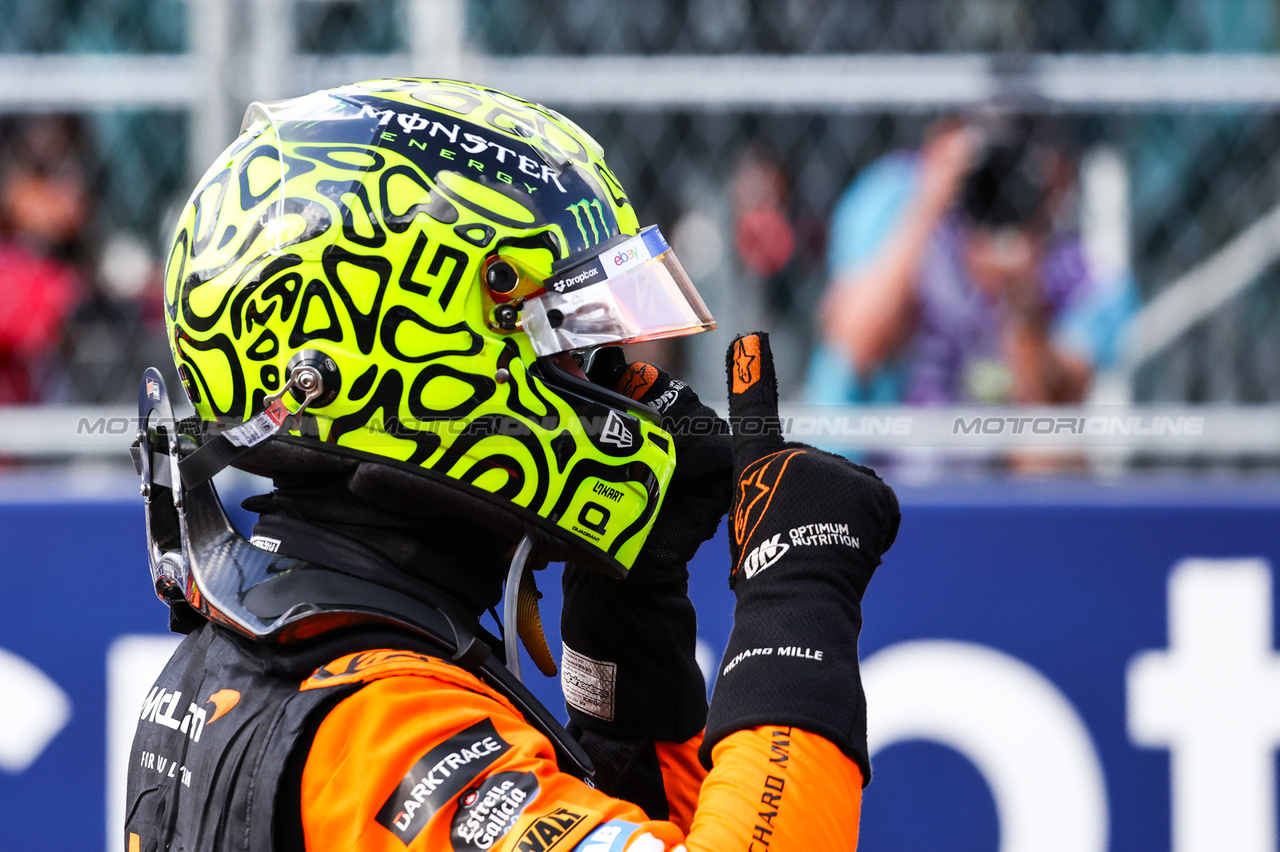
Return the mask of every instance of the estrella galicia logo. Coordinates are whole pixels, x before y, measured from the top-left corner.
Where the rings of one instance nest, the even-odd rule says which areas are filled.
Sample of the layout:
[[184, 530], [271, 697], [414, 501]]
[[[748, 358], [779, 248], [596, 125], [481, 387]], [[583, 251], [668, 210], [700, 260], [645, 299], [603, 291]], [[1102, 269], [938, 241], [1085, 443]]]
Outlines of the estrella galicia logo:
[[521, 814], [537, 795], [539, 788], [536, 777], [533, 773], [499, 772], [488, 777], [478, 786], [470, 788], [459, 796], [459, 804], [452, 821], [451, 840], [455, 852], [482, 852], [490, 849], [514, 827]]
[[510, 749], [510, 744], [500, 737], [490, 719], [485, 719], [455, 735], [429, 751], [413, 765], [379, 811], [375, 820], [408, 846], [440, 808], [466, 787], [501, 755]]

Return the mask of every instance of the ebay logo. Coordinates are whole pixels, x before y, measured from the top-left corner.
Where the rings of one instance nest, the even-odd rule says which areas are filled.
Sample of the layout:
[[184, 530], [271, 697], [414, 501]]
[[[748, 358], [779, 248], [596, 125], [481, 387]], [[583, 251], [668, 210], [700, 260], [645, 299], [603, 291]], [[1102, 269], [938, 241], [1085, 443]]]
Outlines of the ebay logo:
[[620, 266], [639, 259], [637, 248], [630, 248], [623, 250], [619, 250], [613, 258], [614, 266]]

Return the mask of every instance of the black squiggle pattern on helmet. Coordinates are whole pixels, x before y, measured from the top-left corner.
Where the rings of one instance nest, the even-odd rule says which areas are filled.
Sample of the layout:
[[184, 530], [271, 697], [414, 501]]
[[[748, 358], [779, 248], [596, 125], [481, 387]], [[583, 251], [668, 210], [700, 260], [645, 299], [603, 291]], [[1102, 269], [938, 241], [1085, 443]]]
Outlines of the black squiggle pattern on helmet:
[[[312, 279], [307, 285], [301, 297], [299, 309], [288, 343], [291, 348], [298, 349], [311, 340], [324, 339], [340, 342], [344, 339], [338, 313], [330, 293], [322, 281]], [[305, 327], [317, 300], [323, 306], [328, 320], [328, 325], [324, 328], [307, 331]]]
[[[414, 379], [407, 397], [407, 405], [413, 417], [421, 421], [451, 421], [465, 418], [496, 392], [496, 382], [490, 377], [469, 373], [444, 364], [428, 364], [422, 368]], [[421, 400], [430, 382], [443, 378], [453, 379], [471, 386], [472, 396], [455, 406], [445, 409], [432, 409]]]
[[364, 398], [369, 392], [377, 375], [378, 371], [377, 367], [371, 365], [359, 376], [352, 382], [348, 391], [348, 398], [354, 401]]
[[[518, 374], [510, 369], [512, 363], [516, 358], [518, 351], [513, 341], [509, 339], [505, 342], [497, 362], [498, 369], [507, 369], [512, 378], [507, 381], [508, 393], [506, 403], [509, 409], [533, 422], [539, 423], [550, 432], [560, 426], [560, 415], [558, 409], [539, 393], [535, 383], [529, 380], [528, 375], [523, 369]], [[519, 380], [516, 375], [523, 376], [526, 390], [542, 404], [544, 411], [539, 414], [526, 405], [520, 396]]]
[[[316, 183], [317, 190], [336, 205], [342, 214], [343, 237], [347, 240], [363, 247], [376, 249], [385, 246], [387, 239], [386, 231], [373, 210], [367, 189], [361, 182], [322, 180]], [[356, 210], [345, 200], [348, 195], [354, 196], [361, 204], [360, 214], [372, 232], [369, 236], [361, 234], [356, 226]]]
[[[392, 263], [382, 256], [356, 254], [339, 245], [329, 245], [322, 254], [322, 267], [329, 285], [338, 295], [346, 309], [354, 330], [357, 345], [361, 353], [367, 355], [372, 352], [384, 295], [391, 279]], [[372, 272], [378, 276], [378, 284], [369, 312], [361, 311], [356, 305], [350, 288], [341, 275], [340, 268], [342, 264], [348, 264]]]
[[[472, 356], [480, 353], [483, 347], [483, 337], [464, 322], [448, 326], [437, 326], [406, 307], [396, 306], [387, 312], [383, 318], [380, 333], [380, 341], [384, 349], [399, 360], [410, 363], [422, 363], [450, 356]], [[396, 341], [396, 333], [401, 324], [406, 322], [414, 324], [426, 330], [439, 335], [451, 335], [465, 333], [468, 337], [467, 345], [462, 348], [437, 350], [420, 355], [412, 355], [401, 350]]]
[[[217, 212], [225, 202], [231, 178], [231, 169], [224, 169], [221, 173], [208, 183], [200, 188], [194, 196], [194, 216], [192, 224], [192, 233], [191, 256], [197, 257], [203, 254], [216, 233], [218, 220]], [[212, 186], [218, 186], [220, 191], [217, 200], [206, 208], [204, 201], [205, 194]], [[209, 217], [207, 226], [201, 221], [205, 215]]]
[[246, 308], [255, 292], [264, 286], [266, 282], [301, 264], [301, 258], [295, 255], [286, 255], [272, 260], [259, 272], [246, 282], [237, 282], [237, 286], [231, 289], [236, 294], [230, 305], [230, 319], [232, 327], [232, 337], [238, 340], [241, 336], [242, 317], [247, 330], [251, 330], [252, 326]]
[[227, 360], [231, 376], [232, 396], [231, 402], [225, 409], [218, 406], [216, 397], [211, 391], [210, 386], [189, 358], [185, 359], [191, 367], [217, 417], [243, 417], [247, 392], [243, 370], [240, 364], [233, 341], [225, 334], [217, 334], [206, 340], [200, 341], [178, 328], [178, 345], [180, 353], [185, 345], [199, 351], [219, 351]]
[[463, 482], [474, 484], [475, 480], [484, 474], [494, 469], [502, 470], [509, 474], [507, 482], [493, 494], [510, 500], [515, 498], [524, 488], [526, 481], [526, 474], [516, 458], [510, 455], [498, 453], [487, 457], [479, 461], [466, 471], [460, 478]]
[[278, 166], [281, 160], [285, 162], [286, 170], [282, 178], [286, 181], [316, 169], [315, 163], [285, 155], [272, 145], [264, 145], [252, 150], [240, 167], [238, 178], [240, 194], [240, 205], [243, 210], [251, 210], [277, 191], [282, 180], [278, 177], [267, 189], [259, 193], [253, 193], [249, 183], [249, 169], [252, 163], [263, 157], [270, 157], [273, 163]]
[[482, 415], [473, 420], [462, 433], [456, 437], [451, 445], [431, 467], [435, 471], [446, 474], [480, 442], [494, 435], [504, 435], [519, 443], [529, 454], [535, 466], [537, 489], [527, 508], [538, 512], [547, 498], [549, 482], [549, 470], [543, 446], [530, 434], [529, 424], [515, 417], [505, 414]]
[[396, 437], [412, 441], [416, 446], [407, 463], [421, 466], [441, 445], [441, 438], [432, 431], [414, 429], [403, 424], [398, 415], [399, 409], [404, 393], [404, 381], [399, 371], [393, 369], [385, 372], [376, 389], [368, 401], [360, 410], [334, 419], [328, 440], [335, 444], [342, 435], [367, 427], [376, 412], [382, 412], [384, 431]]
[[[426, 182], [418, 171], [408, 166], [393, 166], [384, 171], [379, 178], [379, 195], [381, 199], [381, 216], [387, 228], [394, 233], [400, 234], [405, 232], [419, 213], [424, 213], [433, 219], [444, 224], [455, 224], [460, 216], [455, 206], [446, 199], [431, 185]], [[421, 188], [426, 201], [413, 204], [400, 214], [394, 214], [390, 209], [388, 188], [391, 178], [397, 176], [405, 177]]]

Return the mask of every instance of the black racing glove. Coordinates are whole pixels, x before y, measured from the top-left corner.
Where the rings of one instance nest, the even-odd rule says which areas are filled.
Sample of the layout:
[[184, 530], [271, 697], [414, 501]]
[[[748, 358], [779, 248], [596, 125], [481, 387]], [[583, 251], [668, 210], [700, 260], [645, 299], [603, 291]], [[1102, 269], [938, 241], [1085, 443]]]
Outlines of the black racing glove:
[[[580, 728], [614, 738], [683, 742], [703, 729], [706, 717], [706, 684], [695, 660], [696, 616], [688, 595], [687, 564], [703, 542], [713, 536], [729, 505], [732, 481], [732, 453], [727, 424], [698, 399], [692, 389], [650, 364], [626, 364], [619, 349], [600, 352], [590, 372], [593, 381], [657, 408], [663, 415], [662, 426], [672, 434], [677, 458], [676, 470], [655, 524], [627, 579], [620, 581], [571, 564], [564, 567], [561, 633], [565, 646], [561, 670], [570, 720]], [[589, 684], [589, 693], [569, 681]]]
[[803, 444], [783, 442], [778, 421], [776, 380], [767, 334], [757, 333], [735, 339], [727, 357], [736, 485], [730, 522], [731, 586], [736, 596], [735, 622], [712, 699], [701, 759], [709, 767], [713, 745], [733, 732], [763, 725], [791, 725], [827, 738], [858, 764], [865, 781], [869, 779], [865, 701], [859, 674], [857, 642], [862, 620], [860, 601], [873, 573], [896, 538], [901, 516], [894, 492], [870, 469]]

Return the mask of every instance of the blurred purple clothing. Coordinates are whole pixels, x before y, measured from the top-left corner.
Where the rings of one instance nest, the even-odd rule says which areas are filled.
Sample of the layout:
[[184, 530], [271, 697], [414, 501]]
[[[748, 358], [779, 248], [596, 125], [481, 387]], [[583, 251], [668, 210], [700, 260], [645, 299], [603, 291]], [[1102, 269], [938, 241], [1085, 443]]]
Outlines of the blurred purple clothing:
[[[919, 323], [908, 346], [905, 401], [914, 404], [944, 403], [957, 401], [1002, 402], [997, 374], [1004, 365], [999, 343], [1005, 323], [1000, 302], [987, 296], [970, 279], [964, 257], [966, 234], [956, 215], [951, 215], [936, 229], [922, 256], [917, 284], [920, 307]], [[1041, 270], [1042, 293], [1051, 325], [1067, 308], [1081, 301], [1095, 286], [1086, 266], [1079, 240], [1073, 235], [1057, 237], [1050, 247]], [[996, 379], [983, 387], [983, 368]]]
[[[847, 349], [823, 340], [813, 351], [805, 391], [805, 400], [811, 404], [992, 403], [1008, 402], [1013, 377], [1000, 352], [1001, 306], [972, 285], [964, 258], [966, 234], [954, 212], [936, 228], [921, 260], [917, 286], [923, 313], [907, 344], [887, 362], [865, 372], [850, 360]], [[1136, 290], [1128, 272], [1098, 280], [1087, 263], [1078, 234], [1062, 233], [1053, 236], [1040, 276], [1053, 345], [1080, 357], [1097, 370], [1114, 363], [1130, 320], [1138, 306]], [[831, 222], [828, 264], [832, 280], [840, 283], [874, 260], [899, 226], [919, 187], [919, 154], [901, 151], [884, 156], [862, 172], [841, 197]]]

